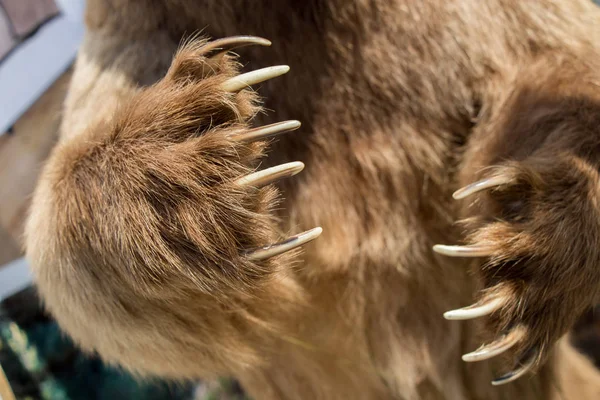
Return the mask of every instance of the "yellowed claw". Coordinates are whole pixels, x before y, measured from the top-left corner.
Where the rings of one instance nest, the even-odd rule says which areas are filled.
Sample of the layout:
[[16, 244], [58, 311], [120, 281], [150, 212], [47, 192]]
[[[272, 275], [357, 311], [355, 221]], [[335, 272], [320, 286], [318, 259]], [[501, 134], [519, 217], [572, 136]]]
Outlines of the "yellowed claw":
[[283, 178], [294, 176], [304, 169], [304, 164], [297, 161], [283, 164], [252, 173], [237, 180], [236, 183], [241, 186], [246, 186], [261, 187], [275, 182]]
[[285, 177], [290, 177], [296, 175], [304, 169], [304, 163], [296, 161], [276, 166], [252, 173], [237, 180], [236, 183], [241, 186], [247, 186], [260, 187], [265, 186]]
[[467, 246], [445, 245], [438, 244], [433, 246], [433, 249], [436, 253], [452, 257], [483, 257], [492, 255], [492, 251], [491, 248], [483, 246]]
[[487, 315], [491, 314], [499, 309], [504, 305], [505, 301], [503, 298], [497, 297], [496, 298], [482, 302], [479, 302], [470, 306], [459, 309], [454, 310], [444, 313], [444, 318], [448, 320], [465, 320], [477, 318]]
[[298, 120], [289, 120], [268, 125], [252, 129], [237, 135], [232, 138], [235, 141], [248, 143], [259, 140], [263, 140], [274, 136], [292, 131], [300, 128], [301, 124]]
[[202, 50], [203, 50], [205, 55], [209, 56], [209, 53], [214, 51], [223, 52], [230, 51], [236, 48], [251, 45], [269, 46], [273, 43], [267, 39], [255, 36], [245, 35], [238, 35], [240, 36], [235, 36], [218, 39], [210, 42], [205, 45]]
[[521, 340], [522, 340], [525, 335], [525, 330], [521, 328], [516, 328], [506, 335], [488, 345], [482, 347], [477, 350], [462, 356], [463, 361], [468, 362], [475, 362], [489, 359], [498, 355], [510, 349]]
[[535, 365], [538, 355], [539, 355], [538, 351], [534, 351], [532, 355], [523, 363], [516, 369], [492, 381], [492, 385], [497, 386], [512, 382], [518, 379], [527, 373], [532, 370]]
[[322, 227], [317, 227], [293, 236], [281, 242], [256, 249], [248, 252], [247, 256], [250, 260], [257, 261], [263, 260], [284, 253], [300, 246], [314, 240], [322, 234]]
[[221, 87], [224, 90], [228, 92], [237, 92], [255, 84], [277, 77], [286, 73], [290, 70], [289, 66], [283, 65], [281, 66], [276, 66], [268, 67], [242, 74], [231, 78], [224, 82]]
[[492, 177], [481, 180], [466, 186], [456, 191], [452, 195], [454, 199], [462, 199], [474, 194], [480, 191], [490, 188], [507, 184], [513, 180], [509, 177], [500, 175], [492, 176]]

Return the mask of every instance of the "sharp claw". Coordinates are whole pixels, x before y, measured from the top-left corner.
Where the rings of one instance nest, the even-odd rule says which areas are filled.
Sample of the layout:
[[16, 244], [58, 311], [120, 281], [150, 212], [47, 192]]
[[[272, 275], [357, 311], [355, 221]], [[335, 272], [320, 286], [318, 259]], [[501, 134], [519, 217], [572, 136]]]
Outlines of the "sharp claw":
[[522, 362], [520, 367], [500, 377], [493, 380], [491, 385], [497, 386], [505, 384], [516, 380], [528, 372], [532, 370], [536, 362], [539, 353], [536, 349], [531, 356], [523, 363]]
[[510, 183], [512, 180], [511, 178], [506, 176], [499, 175], [484, 179], [466, 186], [460, 189], [453, 193], [452, 197], [457, 200], [465, 198], [473, 194], [486, 189]]
[[253, 250], [248, 252], [247, 256], [250, 260], [257, 261], [262, 260], [284, 253], [309, 242], [319, 237], [322, 232], [322, 227], [317, 227], [293, 236], [281, 242]]
[[233, 36], [215, 40], [208, 43], [203, 47], [204, 52], [205, 56], [210, 56], [210, 52], [218, 51], [219, 53], [224, 52], [230, 51], [236, 48], [252, 45], [270, 46], [272, 43], [267, 39], [255, 36], [243, 35], [238, 36]]
[[491, 248], [482, 246], [458, 246], [444, 245], [438, 244], [433, 246], [433, 250], [438, 253], [444, 255], [452, 257], [481, 257], [490, 256], [492, 252]]
[[470, 306], [463, 308], [449, 311], [444, 314], [444, 318], [448, 320], [465, 320], [472, 319], [480, 317], [491, 314], [499, 309], [504, 305], [505, 301], [502, 297], [496, 297], [496, 298], [483, 302], [479, 302]]
[[276, 166], [252, 173], [237, 180], [236, 183], [242, 186], [248, 186], [261, 187], [275, 182], [280, 179], [296, 175], [304, 169], [304, 163], [296, 161]]
[[249, 130], [244, 133], [234, 136], [233, 140], [240, 142], [249, 142], [266, 139], [277, 135], [298, 129], [301, 125], [300, 121], [293, 120], [285, 121]]
[[282, 75], [289, 71], [289, 66], [283, 65], [281, 66], [276, 66], [268, 67], [242, 74], [229, 79], [222, 84], [222, 89], [228, 92], [237, 92], [250, 86]]
[[508, 350], [521, 340], [525, 334], [525, 330], [520, 328], [516, 328], [508, 334], [488, 345], [486, 345], [477, 350], [462, 356], [463, 361], [468, 362], [475, 362], [489, 359], [498, 355]]

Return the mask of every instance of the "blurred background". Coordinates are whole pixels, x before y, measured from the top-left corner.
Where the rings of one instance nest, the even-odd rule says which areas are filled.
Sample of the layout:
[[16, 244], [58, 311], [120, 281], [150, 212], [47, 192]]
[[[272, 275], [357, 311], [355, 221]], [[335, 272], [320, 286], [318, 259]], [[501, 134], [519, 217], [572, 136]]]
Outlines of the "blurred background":
[[0, 0], [0, 364], [13, 393], [9, 393], [6, 380], [0, 372], [0, 400], [27, 399], [73, 400], [78, 399], [146, 400], [171, 399], [229, 399], [240, 398], [240, 388], [233, 382], [226, 379], [213, 383], [181, 383], [137, 380], [123, 371], [105, 365], [98, 359], [80, 353], [41, 308], [26, 263], [22, 257], [21, 238], [31, 195], [36, 183], [40, 169], [57, 139], [61, 108], [68, 86], [73, 61], [84, 31], [83, 16], [86, 0]]
[[[25, 399], [84, 400], [107, 399], [115, 400], [192, 399], [233, 399], [244, 398], [236, 382], [226, 379], [211, 383], [181, 383], [137, 380], [121, 370], [105, 365], [96, 358], [81, 354], [42, 310], [31, 281], [27, 265], [22, 257], [21, 238], [30, 198], [42, 166], [57, 138], [61, 106], [67, 90], [73, 61], [84, 30], [83, 19], [85, 0], [0, 0], [0, 367], [0, 400]], [[583, 352], [591, 357], [600, 369], [600, 308], [589, 313], [581, 320], [572, 336], [573, 343]], [[8, 390], [7, 379], [13, 392]]]

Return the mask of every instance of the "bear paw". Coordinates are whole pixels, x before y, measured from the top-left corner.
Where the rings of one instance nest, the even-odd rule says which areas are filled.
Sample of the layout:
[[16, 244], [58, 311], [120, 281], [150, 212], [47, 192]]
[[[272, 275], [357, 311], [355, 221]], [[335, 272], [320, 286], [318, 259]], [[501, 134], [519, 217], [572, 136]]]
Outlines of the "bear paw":
[[451, 320], [466, 320], [485, 316], [488, 330], [498, 339], [462, 357], [465, 362], [485, 360], [504, 353], [516, 362], [516, 367], [510, 372], [494, 380], [491, 384], [498, 385], [514, 381], [539, 365], [557, 340], [573, 326], [580, 315], [593, 304], [600, 282], [600, 248], [600, 217], [597, 200], [600, 179], [597, 170], [584, 160], [572, 154], [563, 154], [558, 156], [533, 158], [520, 162], [509, 162], [493, 169], [486, 178], [456, 191], [452, 196], [458, 200], [474, 197], [470, 214], [475, 216], [462, 221], [470, 233], [465, 246], [435, 245], [434, 251], [450, 257], [472, 257], [482, 260], [477, 270], [484, 287], [475, 305], [445, 313], [445, 318]]
[[[293, 120], [253, 128], [248, 124], [261, 109], [257, 96], [250, 86], [285, 74], [290, 67], [274, 66], [240, 74], [239, 65], [229, 51], [243, 45], [270, 45], [268, 40], [250, 36], [237, 36], [209, 42], [196, 40], [184, 45], [175, 56], [165, 77], [154, 85], [141, 90], [121, 107], [112, 120], [91, 128], [89, 133], [65, 144], [57, 153], [58, 161], [51, 167], [63, 183], [73, 187], [58, 192], [59, 201], [67, 205], [62, 214], [70, 215], [58, 229], [68, 243], [74, 243], [71, 260], [95, 255], [95, 259], [106, 263], [126, 267], [115, 268], [129, 286], [155, 295], [168, 296], [165, 285], [173, 287], [172, 293], [179, 293], [182, 284], [211, 291], [229, 288], [235, 292], [252, 287], [278, 269], [277, 257], [320, 236], [320, 227], [289, 237], [279, 231], [273, 209], [278, 203], [278, 190], [271, 184], [303, 171], [303, 162], [291, 162], [260, 170], [259, 165], [270, 138], [300, 128], [300, 122]], [[81, 228], [94, 237], [83, 240], [78, 235]]]

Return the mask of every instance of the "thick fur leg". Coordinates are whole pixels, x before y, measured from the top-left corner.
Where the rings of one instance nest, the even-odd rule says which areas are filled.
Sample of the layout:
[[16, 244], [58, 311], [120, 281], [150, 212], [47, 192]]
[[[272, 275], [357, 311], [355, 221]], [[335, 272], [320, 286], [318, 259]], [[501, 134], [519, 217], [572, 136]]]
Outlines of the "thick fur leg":
[[483, 288], [477, 304], [445, 313], [447, 319], [485, 318], [491, 341], [463, 357], [466, 362], [483, 361], [502, 354], [507, 355], [506, 367], [507, 373], [493, 381], [497, 385], [510, 382], [533, 370], [543, 362], [556, 343], [595, 301], [600, 287], [600, 207], [600, 150], [600, 99], [594, 90], [589, 89], [596, 78], [596, 67], [553, 58], [532, 66], [530, 71], [517, 78], [514, 89], [489, 117], [488, 124], [473, 138], [472, 153], [467, 155], [465, 181], [476, 181], [455, 192], [454, 197], [463, 204], [466, 218], [462, 223], [467, 233], [465, 246], [436, 246], [435, 250], [451, 257], [474, 257]]
[[300, 127], [296, 120], [252, 129], [248, 123], [261, 108], [256, 94], [247, 87], [286, 72], [286, 67], [270, 68], [239, 75], [236, 59], [215, 49], [256, 41], [264, 45], [265, 40], [242, 37], [219, 42], [190, 41], [176, 55], [165, 77], [154, 85], [128, 94], [110, 119], [99, 121], [76, 135], [67, 135], [48, 161], [36, 193], [26, 233], [27, 251], [44, 302], [64, 330], [88, 351], [96, 351], [105, 359], [138, 372], [185, 378], [235, 373], [263, 362], [273, 342], [286, 334], [285, 321], [294, 315], [303, 302], [302, 292], [288, 270], [297, 247], [319, 236], [320, 228], [290, 237], [279, 232], [273, 212], [279, 193], [272, 183], [300, 172], [304, 165], [292, 162], [261, 171], [259, 165], [266, 146], [265, 138]]

